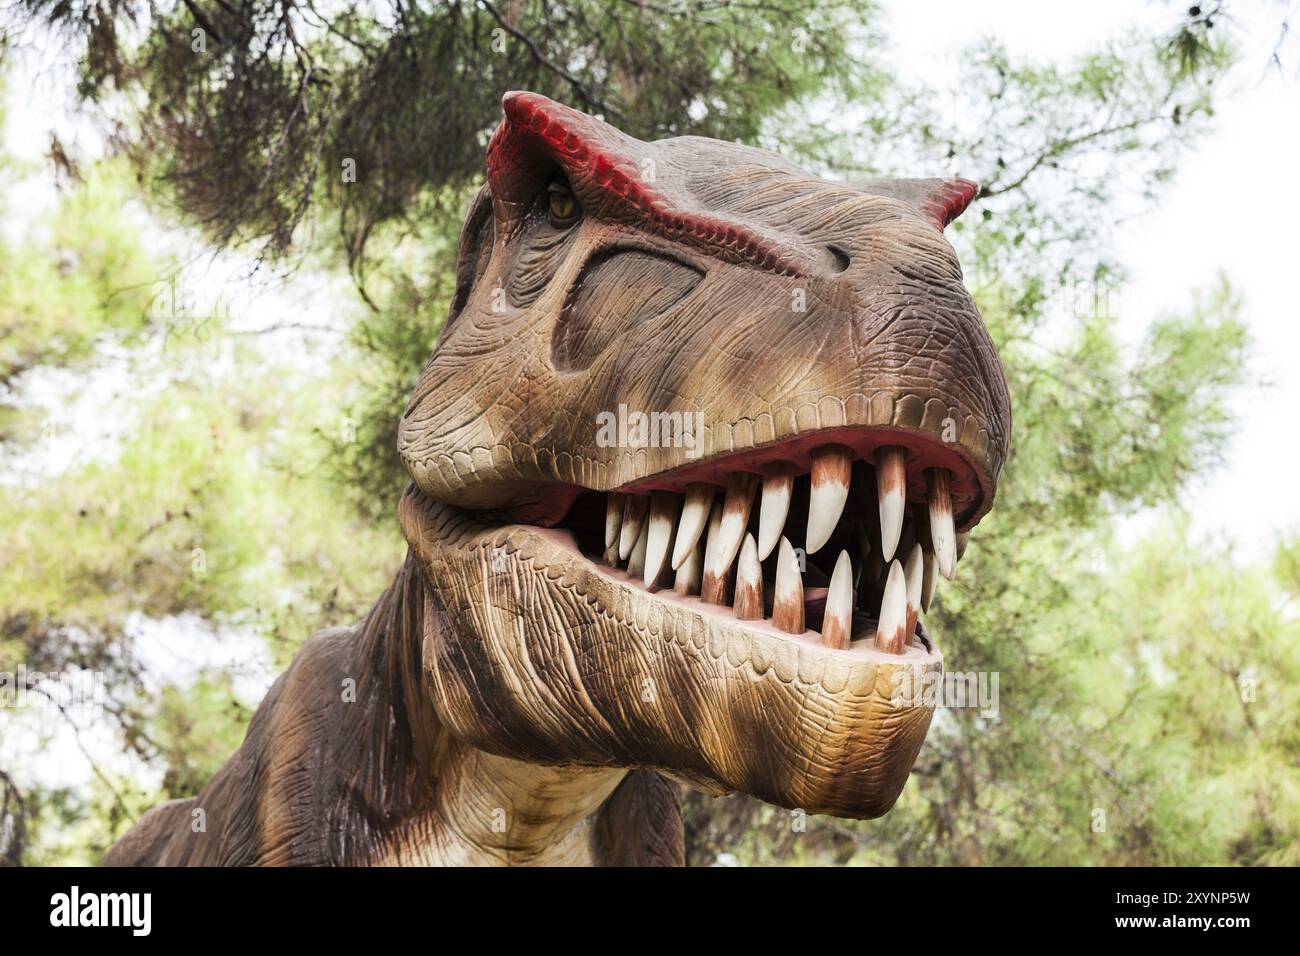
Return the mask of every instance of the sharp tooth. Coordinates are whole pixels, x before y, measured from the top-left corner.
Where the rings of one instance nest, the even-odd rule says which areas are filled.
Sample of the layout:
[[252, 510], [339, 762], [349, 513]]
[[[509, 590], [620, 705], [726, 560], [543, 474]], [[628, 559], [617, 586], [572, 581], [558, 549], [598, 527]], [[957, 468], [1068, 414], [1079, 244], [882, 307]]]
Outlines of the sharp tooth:
[[612, 492], [607, 497], [607, 505], [605, 527], [605, 546], [607, 550], [617, 541], [622, 522], [623, 512], [625, 505], [625, 497], [622, 493]]
[[633, 578], [641, 578], [644, 574], [648, 544], [649, 523], [642, 521], [640, 528], [640, 532], [630, 553], [627, 570], [629, 575]]
[[956, 534], [955, 539], [956, 556], [959, 561], [963, 557], [968, 545], [970, 537], [970, 531], [962, 533]]
[[701, 579], [703, 567], [704, 542], [702, 537], [691, 550], [681, 565], [677, 570], [673, 590], [677, 593], [683, 595], [692, 595], [700, 593]]
[[945, 469], [931, 468], [926, 470], [927, 496], [929, 507], [930, 529], [941, 573], [951, 581], [955, 576], [957, 557], [950, 488], [951, 474]]
[[740, 551], [737, 569], [735, 592], [733, 604], [735, 617], [741, 620], [761, 620], [764, 615], [762, 572], [755, 540], [752, 534], [746, 534]]
[[713, 572], [714, 556], [717, 552], [721, 535], [721, 526], [723, 507], [721, 502], [715, 501], [711, 510], [704, 553], [701, 592], [701, 599], [707, 603], [718, 605], [723, 603], [727, 588], [727, 574], [725, 570], [720, 574]]
[[906, 498], [906, 454], [904, 448], [897, 446], [883, 446], [875, 451], [875, 457], [882, 543], [882, 558], [887, 562], [893, 559], [902, 529]]
[[611, 567], [617, 567], [619, 563], [618, 548], [617, 541], [606, 548], [603, 554], [603, 559], [605, 563]]
[[883, 595], [876, 638], [876, 645], [878, 649], [887, 653], [899, 654], [903, 652], [907, 611], [907, 590], [905, 573], [900, 563], [896, 560], [891, 562]]
[[932, 551], [925, 550], [923, 556], [923, 575], [921, 599], [921, 605], [923, 612], [928, 613], [933, 600], [937, 585], [937, 581], [939, 576], [937, 559]]
[[915, 529], [916, 542], [922, 549], [922, 577], [921, 606], [922, 610], [928, 612], [936, 584], [937, 568], [927, 506], [923, 504], [914, 504], [911, 524]]
[[826, 544], [835, 529], [848, 496], [852, 466], [852, 450], [843, 445], [826, 445], [812, 452], [811, 486], [806, 544], [808, 554], [814, 553]]
[[821, 637], [823, 645], [837, 649], [847, 649], [851, 643], [854, 594], [852, 586], [852, 566], [847, 551], [841, 551], [832, 574], [826, 600]]
[[650, 500], [642, 495], [628, 495], [626, 499], [619, 536], [619, 556], [621, 560], [627, 560], [633, 549], [641, 533]]
[[763, 467], [763, 479], [761, 500], [758, 545], [759, 560], [765, 560], [775, 548], [784, 528], [790, 504], [795, 470], [794, 464], [786, 462], [773, 462]]
[[773, 625], [786, 633], [802, 634], [805, 630], [802, 574], [793, 548], [786, 537], [781, 537], [778, 551], [774, 592]]
[[731, 567], [739, 551], [747, 526], [758, 481], [757, 476], [751, 473], [738, 472], [729, 476], [716, 549], [711, 551], [709, 564], [706, 568], [706, 573], [712, 569], [715, 577], [722, 578]]
[[708, 522], [712, 503], [716, 489], [712, 484], [694, 483], [687, 487], [673, 551], [671, 564], [674, 569], [678, 569], [692, 552], [697, 542], [701, 537]]
[[648, 588], [655, 582], [664, 566], [672, 539], [680, 498], [671, 492], [654, 492], [651, 496], [651, 502], [648, 526], [648, 537], [644, 581]]
[[904, 646], [911, 642], [920, 612], [923, 587], [923, 550], [919, 544], [914, 544], [911, 549], [904, 568], [907, 606], [905, 629]]

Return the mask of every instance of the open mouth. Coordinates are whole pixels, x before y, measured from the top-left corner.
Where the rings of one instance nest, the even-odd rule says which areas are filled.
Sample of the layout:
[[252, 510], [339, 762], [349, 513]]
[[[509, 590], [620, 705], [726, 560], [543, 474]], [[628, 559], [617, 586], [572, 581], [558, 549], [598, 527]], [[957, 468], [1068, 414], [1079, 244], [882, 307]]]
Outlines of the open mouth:
[[606, 493], [574, 488], [572, 504], [557, 526], [571, 532], [582, 554], [606, 574], [667, 601], [763, 630], [798, 636], [830, 649], [903, 654], [915, 641], [928, 653], [934, 646], [920, 618], [931, 606], [939, 576], [954, 577], [962, 541], [955, 532], [954, 505], [968, 503], [972, 477], [953, 453], [924, 436], [856, 429], [810, 442], [806, 438], [690, 465]]
[[[497, 508], [468, 508], [440, 501], [412, 484], [399, 505], [399, 520], [427, 581], [432, 612], [422, 651], [431, 693], [450, 730], [464, 741], [523, 759], [658, 768], [709, 793], [742, 792], [781, 806], [856, 818], [878, 817], [894, 804], [923, 742], [935, 708], [927, 690], [943, 671], [943, 655], [919, 620], [934, 590], [944, 538], [983, 507], [973, 470], [955, 450], [914, 431], [857, 428], [828, 430], [653, 472], [609, 490], [563, 481], [492, 482]], [[476, 704], [485, 694], [498, 703], [485, 714]]]

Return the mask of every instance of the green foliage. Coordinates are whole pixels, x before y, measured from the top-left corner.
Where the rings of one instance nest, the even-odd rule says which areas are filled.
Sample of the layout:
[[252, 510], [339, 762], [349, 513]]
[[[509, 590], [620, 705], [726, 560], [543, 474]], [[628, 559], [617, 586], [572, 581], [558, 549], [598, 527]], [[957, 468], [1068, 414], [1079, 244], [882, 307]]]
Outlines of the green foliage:
[[[22, 858], [21, 863], [28, 866], [95, 866], [126, 826], [149, 808], [155, 795], [123, 792], [97, 778], [85, 787], [58, 787], [28, 792], [26, 809], [29, 828], [37, 837]], [[118, 780], [110, 783], [121, 786], [125, 782]]]
[[[1016, 437], [1008, 483], [1000, 495], [1001, 510], [1021, 506], [1029, 512], [1021, 517], [1061, 525], [1088, 526], [1106, 520], [1115, 511], [1169, 502], [1192, 475], [1217, 463], [1231, 425], [1224, 404], [1231, 389], [1243, 383], [1247, 343], [1245, 329], [1237, 318], [1239, 303], [1224, 280], [1213, 289], [1198, 296], [1188, 316], [1158, 319], [1127, 358], [1117, 336], [1118, 315], [1080, 314], [1067, 339], [1055, 349], [1008, 341], [1000, 348], [1012, 390]], [[985, 315], [1005, 314], [1004, 309], [1036, 311], [1041, 304], [1022, 300], [1013, 303], [1003, 290], [978, 290]], [[1015, 324], [1034, 327], [1040, 321], [1031, 315], [1011, 319]]]
[[[0, 443], [34, 438], [12, 400], [16, 380], [31, 369], [65, 368], [87, 360], [108, 341], [134, 343], [149, 326], [154, 286], [165, 265], [145, 252], [140, 232], [141, 216], [121, 204], [130, 174], [125, 162], [98, 165], [85, 180], [74, 183], [50, 217], [15, 216], [13, 196], [0, 196], [0, 213], [24, 225], [13, 240], [4, 244], [5, 269], [0, 270]], [[88, 221], [97, 224], [93, 231], [83, 228]]]
[[1300, 536], [1293, 535], [1278, 544], [1273, 566], [1274, 574], [1282, 590], [1290, 597], [1300, 596]]
[[[61, 303], [78, 350], [33, 336], [43, 370], [72, 367], [79, 373], [118, 381], [117, 395], [95, 418], [115, 423], [110, 436], [57, 472], [43, 461], [59, 460], [58, 449], [86, 441], [66, 426], [41, 427], [80, 391], [74, 383], [28, 395], [21, 387], [27, 377], [15, 370], [17, 409], [28, 425], [5, 449], [15, 467], [0, 488], [0, 671], [93, 672], [104, 674], [110, 693], [99, 721], [118, 730], [125, 752], [163, 771], [161, 789], [140, 790], [122, 770], [100, 768], [92, 792], [45, 791], [34, 783], [40, 746], [3, 770], [7, 797], [12, 786], [31, 843], [27, 862], [93, 862], [131, 820], [158, 798], [191, 792], [239, 742], [249, 704], [232, 697], [228, 676], [216, 674], [153, 696], [137, 646], [141, 620], [177, 627], [197, 619], [210, 641], [231, 630], [264, 637], [273, 668], [282, 668], [313, 630], [359, 619], [390, 579], [404, 552], [388, 496], [386, 520], [363, 520], [340, 494], [329, 469], [331, 437], [342, 433], [352, 374], [350, 352], [322, 365], [303, 363], [253, 337], [231, 334], [222, 318], [172, 315], [150, 305], [161, 267], [143, 254], [142, 236], [114, 215], [131, 195], [125, 179], [110, 172], [88, 175], [89, 200], [76, 190], [36, 230], [76, 232], [77, 248], [105, 251], [73, 261], [66, 276], [51, 268], [66, 246], [33, 244], [14, 256], [0, 293], [0, 314], [9, 315], [33, 302]], [[100, 299], [121, 300], [113, 277], [138, 275], [149, 296], [115, 312]], [[105, 361], [105, 339], [130, 347], [112, 362]], [[54, 722], [84, 732], [71, 715], [47, 710]]]
[[[285, 625], [295, 646], [301, 629], [319, 625], [313, 614], [358, 613], [383, 579], [361, 567], [331, 567], [337, 556], [363, 542], [392, 563], [398, 538], [393, 528], [380, 526], [359, 540], [369, 526], [345, 518], [328, 480], [320, 474], [327, 451], [317, 436], [338, 430], [339, 415], [331, 412], [331, 397], [341, 404], [342, 384], [321, 381], [314, 370], [275, 361], [233, 337], [219, 346], [169, 351], [167, 365], [149, 370], [168, 377], [166, 393], [127, 406], [131, 420], [112, 458], [92, 460], [51, 482], [2, 489], [6, 504], [0, 526], [11, 547], [7, 573], [0, 585], [0, 604], [10, 619], [55, 620], [81, 629], [137, 611], [158, 618], [191, 610], [234, 623], [263, 622], [278, 634]], [[327, 581], [302, 582], [306, 571], [338, 571]]]
[[[392, 515], [393, 503], [409, 479], [397, 453], [397, 424], [413, 392], [420, 373], [431, 352], [441, 327], [451, 286], [435, 280], [421, 286], [399, 273], [392, 275], [391, 305], [362, 317], [352, 328], [352, 341], [361, 356], [358, 393], [349, 410], [352, 432], [332, 440], [331, 471], [339, 481], [340, 493], [352, 499], [361, 515], [379, 523]], [[454, 275], [454, 262], [449, 262], [445, 276]]]

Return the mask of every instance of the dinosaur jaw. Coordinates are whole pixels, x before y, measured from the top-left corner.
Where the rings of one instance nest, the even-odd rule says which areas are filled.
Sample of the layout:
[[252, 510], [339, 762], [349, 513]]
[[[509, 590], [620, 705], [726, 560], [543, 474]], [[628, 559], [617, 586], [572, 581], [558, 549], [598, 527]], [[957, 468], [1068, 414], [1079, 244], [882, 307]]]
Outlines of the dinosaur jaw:
[[[853, 608], [886, 582], [867, 578], [871, 548], [857, 545], [862, 507], [868, 470], [860, 459], [847, 484], [847, 502], [824, 547], [808, 557], [807, 584], [794, 615], [788, 595], [783, 615], [773, 599], [781, 549], [759, 564], [758, 596], [738, 618], [736, 587], [724, 580], [712, 596], [686, 585], [676, 590], [671, 569], [646, 584], [644, 564], [630, 568], [606, 551], [605, 496], [565, 486], [553, 490], [570, 505], [558, 526], [481, 522], [481, 516], [433, 501], [412, 486], [401, 504], [402, 525], [428, 580], [436, 625], [425, 635], [424, 660], [428, 688], [445, 723], [457, 736], [484, 750], [536, 763], [653, 767], [713, 792], [739, 790], [783, 806], [864, 819], [886, 812], [900, 793], [932, 718], [932, 704], [920, 690], [942, 673], [942, 658], [924, 628], [912, 618], [906, 641], [880, 645], [880, 613]], [[826, 643], [827, 605], [843, 604], [844, 572], [857, 584], [835, 643]], [[653, 496], [661, 502], [679, 480], [695, 485], [702, 472], [687, 470], [658, 478]], [[807, 524], [807, 511], [792, 503], [784, 530], [806, 546], [797, 524]], [[811, 498], [812, 474], [793, 477], [791, 498]], [[847, 553], [848, 572], [837, 571], [820, 553]], [[751, 528], [759, 524], [761, 503], [751, 515]], [[649, 505], [642, 522], [649, 545]], [[788, 460], [796, 450], [775, 448]], [[637, 487], [618, 492], [632, 500]], [[662, 567], [671, 564], [672, 540]]]

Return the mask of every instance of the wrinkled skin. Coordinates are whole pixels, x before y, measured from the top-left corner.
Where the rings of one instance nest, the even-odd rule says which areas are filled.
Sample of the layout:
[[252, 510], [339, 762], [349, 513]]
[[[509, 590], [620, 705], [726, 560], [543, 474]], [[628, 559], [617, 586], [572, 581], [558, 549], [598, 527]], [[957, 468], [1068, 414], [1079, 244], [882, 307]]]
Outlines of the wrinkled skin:
[[[680, 476], [719, 483], [774, 449], [806, 471], [811, 450], [834, 440], [865, 460], [882, 444], [906, 448], [908, 499], [925, 500], [924, 468], [949, 470], [957, 531], [968, 531], [989, 508], [1010, 441], [1009, 403], [1002, 370], [942, 228], [969, 203], [975, 187], [961, 180], [882, 180], [847, 185], [818, 179], [761, 150], [690, 137], [643, 144], [594, 119], [531, 94], [510, 94], [488, 153], [488, 181], [471, 208], [461, 238], [457, 288], [446, 325], [400, 425], [399, 450], [412, 479], [398, 510], [411, 553], [397, 579], [363, 624], [314, 636], [258, 709], [243, 747], [196, 798], [155, 807], [109, 854], [106, 863], [278, 864], [471, 863], [681, 863], [683, 856], [677, 781], [715, 793], [741, 791], [785, 807], [863, 819], [884, 814], [897, 798], [930, 724], [932, 704], [899, 700], [898, 688], [942, 670], [942, 658], [927, 634], [892, 655], [860, 642], [840, 651], [656, 591], [583, 552], [561, 522], [583, 492], [680, 490]], [[697, 414], [704, 429], [695, 447], [611, 447], [598, 436], [597, 415], [620, 408]], [[573, 216], [547, 205], [556, 188], [574, 200]]]

